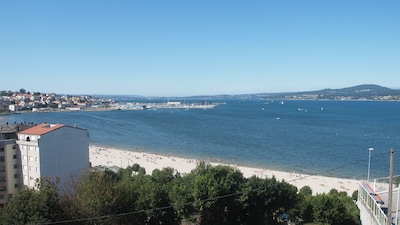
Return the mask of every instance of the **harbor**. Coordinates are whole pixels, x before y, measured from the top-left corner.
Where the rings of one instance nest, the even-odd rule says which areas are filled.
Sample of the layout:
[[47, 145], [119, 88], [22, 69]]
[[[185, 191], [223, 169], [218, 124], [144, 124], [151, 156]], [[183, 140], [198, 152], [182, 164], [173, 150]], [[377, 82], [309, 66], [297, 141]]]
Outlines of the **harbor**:
[[171, 108], [172, 109], [183, 109], [187, 110], [192, 109], [212, 109], [218, 106], [220, 104], [216, 103], [209, 102], [187, 103], [183, 103], [179, 101], [176, 101], [172, 102], [168, 101], [168, 102], [159, 103], [133, 102], [128, 102], [116, 103], [111, 106], [112, 109], [117, 110], [148, 110], [167, 109]]

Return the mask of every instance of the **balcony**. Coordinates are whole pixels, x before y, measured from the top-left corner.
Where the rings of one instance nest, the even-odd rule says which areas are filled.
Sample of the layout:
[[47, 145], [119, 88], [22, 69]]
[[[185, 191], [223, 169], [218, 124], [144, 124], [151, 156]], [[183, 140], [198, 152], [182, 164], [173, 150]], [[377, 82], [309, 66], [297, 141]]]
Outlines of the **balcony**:
[[[360, 210], [360, 216], [362, 224], [375, 225], [387, 225], [388, 219], [387, 215], [389, 206], [388, 207], [389, 199], [389, 182], [388, 178], [379, 178], [374, 180], [370, 182], [365, 181], [360, 183], [358, 193], [358, 198], [357, 205]], [[393, 185], [392, 192], [392, 203], [391, 207], [392, 215], [392, 224], [399, 225], [400, 223], [399, 216], [399, 205], [400, 189], [397, 185]]]

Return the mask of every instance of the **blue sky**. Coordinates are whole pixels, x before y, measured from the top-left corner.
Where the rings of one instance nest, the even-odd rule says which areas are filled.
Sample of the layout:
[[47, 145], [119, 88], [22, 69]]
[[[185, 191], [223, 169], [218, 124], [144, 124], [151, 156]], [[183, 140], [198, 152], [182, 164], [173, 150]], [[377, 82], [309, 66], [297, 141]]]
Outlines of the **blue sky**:
[[32, 91], [78, 94], [126, 94], [150, 96], [179, 96], [299, 91], [347, 87], [362, 84], [376, 84], [400, 90], [400, 1], [339, 1], [296, 1], [234, 1], [190, 1], [113, 1], [91, 0], [0, 1], [0, 74], [1, 78], [0, 89], [16, 91], [22, 88]]

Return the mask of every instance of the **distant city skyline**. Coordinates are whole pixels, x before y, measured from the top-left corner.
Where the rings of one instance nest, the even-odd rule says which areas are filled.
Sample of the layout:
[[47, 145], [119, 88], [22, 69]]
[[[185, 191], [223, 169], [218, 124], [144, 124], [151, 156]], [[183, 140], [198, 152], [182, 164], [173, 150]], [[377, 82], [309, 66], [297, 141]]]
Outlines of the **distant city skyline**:
[[400, 18], [398, 1], [377, 2], [371, 1], [260, 1], [249, 2], [229, 1], [76, 1], [45, 1], [0, 1], [0, 74], [1, 78], [0, 90], [17, 91], [22, 88], [31, 91], [66, 94], [114, 94], [152, 96], [180, 96], [290, 92], [319, 90], [327, 88], [341, 88], [364, 84], [375, 84], [400, 90]]

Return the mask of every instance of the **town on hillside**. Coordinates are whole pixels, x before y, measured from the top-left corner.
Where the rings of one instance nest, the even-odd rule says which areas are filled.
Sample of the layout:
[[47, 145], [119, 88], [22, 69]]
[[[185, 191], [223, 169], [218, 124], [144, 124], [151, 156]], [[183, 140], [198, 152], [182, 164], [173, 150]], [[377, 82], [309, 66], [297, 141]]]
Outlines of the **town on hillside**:
[[104, 110], [154, 110], [162, 108], [166, 108], [170, 109], [173, 108], [189, 110], [190, 109], [211, 109], [219, 105], [218, 103], [214, 103], [210, 101], [185, 102], [177, 101], [147, 102], [118, 102], [114, 99], [110, 98], [104, 98], [94, 97], [87, 95], [78, 96], [68, 95], [63, 95], [52, 93], [27, 92], [25, 89], [21, 89], [15, 92], [9, 91], [0, 91], [0, 114], [30, 112], [42, 112], [65, 111], [79, 111], [83, 110], [87, 111]]
[[42, 111], [49, 111], [68, 110], [75, 111], [85, 109], [92, 109], [92, 110], [109, 108], [109, 106], [115, 102], [112, 99], [96, 98], [86, 95], [81, 96], [63, 95], [53, 93], [49, 94], [48, 93], [44, 94], [39, 92], [29, 92], [24, 89], [19, 89], [21, 90], [15, 92], [9, 91], [0, 91], [0, 113], [15, 113], [27, 111], [33, 111], [31, 112]]

